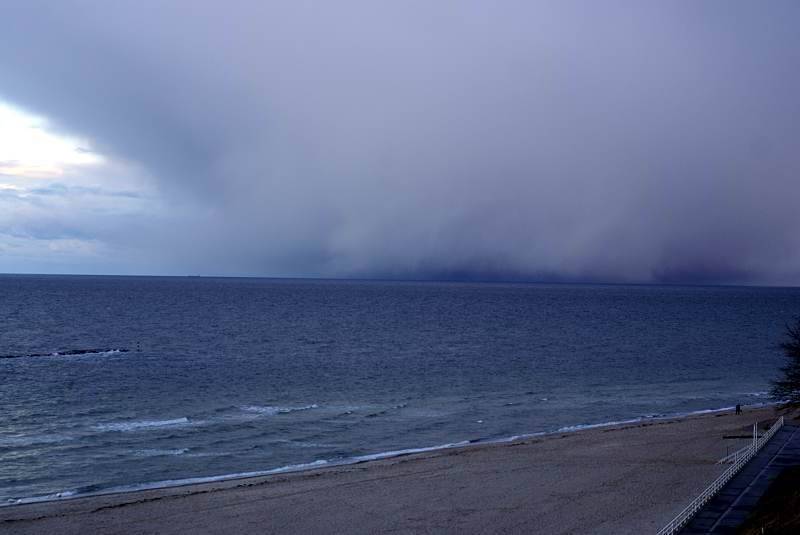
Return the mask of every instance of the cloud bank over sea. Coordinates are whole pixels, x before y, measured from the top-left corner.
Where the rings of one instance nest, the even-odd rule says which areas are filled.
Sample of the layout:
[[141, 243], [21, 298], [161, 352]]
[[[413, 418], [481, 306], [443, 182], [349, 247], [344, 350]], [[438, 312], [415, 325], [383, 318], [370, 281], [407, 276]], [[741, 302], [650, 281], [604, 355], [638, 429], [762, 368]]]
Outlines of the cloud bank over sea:
[[[744, 2], [406, 2], [268, 3], [244, 0], [228, 5], [212, 1], [143, 3], [66, 0], [58, 3], [10, 0], [0, 5], [0, 100], [47, 118], [49, 132], [81, 138], [103, 162], [66, 166], [59, 176], [22, 177], [19, 163], [0, 163], [0, 271], [46, 271], [287, 276], [315, 276], [800, 284], [800, 149], [800, 72], [797, 67], [799, 4], [785, 0], [762, 5]], [[53, 236], [57, 236], [67, 259], [53, 262]], [[48, 255], [35, 248], [46, 240]]]

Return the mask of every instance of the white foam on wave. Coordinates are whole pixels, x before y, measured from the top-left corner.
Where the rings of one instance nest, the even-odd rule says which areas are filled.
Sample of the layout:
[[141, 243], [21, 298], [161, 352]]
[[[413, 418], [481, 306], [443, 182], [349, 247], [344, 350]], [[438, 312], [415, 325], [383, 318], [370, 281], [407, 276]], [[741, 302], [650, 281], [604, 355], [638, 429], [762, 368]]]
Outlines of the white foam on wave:
[[[683, 413], [679, 413], [671, 416], [672, 417], [678, 417], [696, 415], [708, 414], [728, 411], [735, 410], [735, 406], [730, 406], [726, 407], [712, 409], [706, 409], [691, 411]], [[762, 404], [756, 404], [760, 406], [764, 404]], [[753, 405], [749, 405], [749, 407], [753, 407]]]
[[46, 502], [75, 497], [80, 494], [74, 490], [68, 490], [46, 495], [26, 498], [14, 499], [12, 498], [7, 500], [5, 504], [0, 504], [0, 507], [5, 506], [32, 503]]
[[270, 415], [285, 414], [293, 412], [309, 410], [319, 408], [318, 404], [305, 405], [307, 406], [291, 407], [263, 406], [253, 405], [243, 406], [239, 408], [246, 412], [259, 414]]
[[[652, 415], [623, 420], [580, 424], [561, 427], [554, 431], [546, 431], [523, 434], [500, 438], [463, 441], [433, 446], [395, 450], [334, 460], [317, 460], [312, 462], [289, 465], [267, 470], [170, 480], [122, 486], [82, 493], [75, 490], [69, 490], [43, 496], [8, 500], [7, 504], [0, 504], [0, 506], [49, 501], [78, 497], [130, 492], [217, 482], [308, 470], [325, 466], [342, 466], [414, 454], [474, 445], [512, 442], [562, 433], [568, 433], [591, 429], [638, 423], [643, 421], [664, 420], [689, 416], [732, 411], [735, 407], [722, 407], [724, 408], [705, 409], [688, 412], [663, 415]], [[744, 405], [745, 408], [756, 408], [781, 404], [781, 402], [766, 402]], [[181, 422], [188, 419], [182, 418], [160, 422]], [[315, 404], [307, 408], [316, 408]]]
[[426, 447], [403, 449], [358, 456], [332, 461], [322, 459], [307, 463], [294, 464], [267, 470], [235, 473], [215, 476], [207, 476], [168, 480], [113, 487], [91, 492], [79, 492], [75, 490], [69, 490], [43, 496], [15, 499], [10, 499], [6, 505], [12, 505], [50, 501], [70, 498], [122, 493], [218, 482], [302, 471], [328, 466], [343, 466], [365, 462], [391, 458], [414, 454], [454, 448], [469, 445], [469, 441], [459, 442]]
[[[570, 432], [621, 425], [626, 425], [638, 423], [651, 420], [660, 420], [715, 413], [731, 411], [735, 409], [735, 406], [724, 407], [711, 409], [704, 409], [685, 412], [666, 414], [655, 414], [642, 416], [635, 418], [623, 420], [609, 421], [597, 423], [579, 424], [562, 427], [554, 431], [557, 433]], [[768, 405], [763, 403], [748, 405], [746, 407], [754, 408]]]
[[507, 437], [496, 439], [491, 439], [484, 441], [478, 441], [472, 443], [501, 443], [512, 442], [553, 434], [553, 432], [547, 431], [542, 432], [528, 433]]
[[639, 417], [631, 419], [587, 424], [579, 424], [561, 427], [555, 431], [557, 433], [570, 432], [618, 425], [624, 425], [641, 422], [649, 417]]
[[49, 354], [49, 356], [63, 356], [80, 357], [84, 356], [107, 355], [118, 354], [124, 352], [120, 349], [108, 349], [110, 350], [88, 351], [78, 353], [64, 352], [54, 352]]
[[[584, 423], [560, 427], [554, 431], [546, 431], [522, 434], [509, 437], [476, 441], [470, 443], [481, 443], [486, 444], [511, 442], [552, 435], [562, 433], [569, 433], [592, 429], [634, 424], [649, 421], [665, 420], [700, 415], [727, 412], [735, 410], [735, 406], [724, 407], [666, 414], [652, 414], [624, 420], [617, 420], [593, 423]], [[752, 409], [782, 404], [782, 402], [771, 401], [742, 405], [742, 407]]]
[[94, 426], [95, 429], [102, 431], [122, 431], [120, 432], [143, 430], [155, 428], [159, 428], [190, 425], [197, 425], [202, 422], [196, 421], [191, 421], [185, 417], [180, 418], [165, 420], [147, 420], [137, 421], [115, 422], [99, 424]]
[[207, 476], [168, 480], [113, 487], [91, 492], [82, 493], [76, 490], [68, 490], [42, 496], [14, 499], [10, 499], [2, 506], [53, 501], [70, 498], [133, 492], [158, 489], [210, 483], [293, 472], [316, 468], [329, 464], [328, 460], [318, 460], [313, 462], [289, 465], [269, 470], [236, 473], [217, 476]]
[[390, 458], [408, 455], [412, 454], [428, 452], [459, 447], [469, 445], [471, 441], [461, 441], [459, 442], [427, 447], [413, 448], [389, 451], [353, 457], [351, 457], [339, 464], [352, 464], [370, 461]]
[[137, 450], [134, 452], [134, 456], [141, 457], [168, 456], [174, 456], [181, 455], [185, 454], [189, 452], [189, 448], [179, 448], [175, 449], [147, 449]]

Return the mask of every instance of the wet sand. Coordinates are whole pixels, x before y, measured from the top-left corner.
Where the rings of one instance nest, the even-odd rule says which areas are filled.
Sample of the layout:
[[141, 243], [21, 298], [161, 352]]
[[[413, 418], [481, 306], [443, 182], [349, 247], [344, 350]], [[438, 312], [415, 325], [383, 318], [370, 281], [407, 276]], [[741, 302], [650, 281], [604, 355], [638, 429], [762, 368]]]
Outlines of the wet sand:
[[747, 440], [723, 439], [724, 435], [748, 435], [754, 422], [774, 418], [774, 408], [746, 410], [744, 414], [720, 413], [558, 434], [512, 443], [477, 445], [302, 472], [181, 487], [13, 506], [0, 508], [0, 532], [26, 534], [129, 533], [133, 534], [226, 533], [653, 533], [671, 519], [726, 467], [715, 462]]

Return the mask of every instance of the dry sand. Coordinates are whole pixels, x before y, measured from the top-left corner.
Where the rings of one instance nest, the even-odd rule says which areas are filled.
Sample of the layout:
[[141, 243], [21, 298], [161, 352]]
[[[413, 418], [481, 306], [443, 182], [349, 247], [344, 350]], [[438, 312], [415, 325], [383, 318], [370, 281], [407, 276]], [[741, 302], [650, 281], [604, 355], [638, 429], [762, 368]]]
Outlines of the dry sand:
[[558, 434], [515, 443], [479, 445], [304, 472], [215, 483], [0, 508], [0, 532], [61, 534], [82, 533], [226, 533], [601, 533], [653, 533], [667, 522], [725, 468], [715, 461], [744, 441], [723, 439], [723, 435], [747, 434], [754, 421], [773, 418], [773, 408], [750, 410], [739, 416], [723, 413]]

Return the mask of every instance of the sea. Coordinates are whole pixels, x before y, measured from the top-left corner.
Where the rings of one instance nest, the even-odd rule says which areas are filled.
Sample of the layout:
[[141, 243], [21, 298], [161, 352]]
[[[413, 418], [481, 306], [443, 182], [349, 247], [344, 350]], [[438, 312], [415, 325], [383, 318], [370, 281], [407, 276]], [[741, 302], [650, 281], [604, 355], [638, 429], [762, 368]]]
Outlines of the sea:
[[627, 421], [635, 421], [769, 403], [770, 380], [777, 377], [783, 358], [778, 347], [786, 324], [800, 314], [800, 288], [365, 281], [176, 277], [114, 277], [5, 275], [0, 280], [0, 500], [3, 505], [329, 466], [469, 443], [499, 441]]

